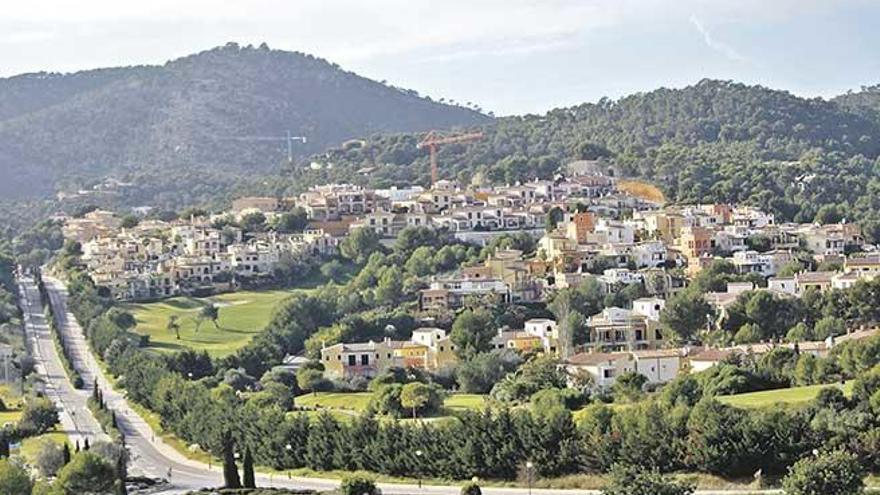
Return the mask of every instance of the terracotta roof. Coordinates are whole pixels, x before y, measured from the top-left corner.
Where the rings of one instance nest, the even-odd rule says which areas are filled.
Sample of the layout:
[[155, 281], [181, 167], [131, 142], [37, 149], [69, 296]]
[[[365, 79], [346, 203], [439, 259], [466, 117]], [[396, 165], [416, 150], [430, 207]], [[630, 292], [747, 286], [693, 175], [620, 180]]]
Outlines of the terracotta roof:
[[854, 265], [880, 265], [880, 255], [871, 255], [855, 257], [848, 258], [845, 263], [847, 266]]
[[647, 350], [633, 351], [632, 353], [636, 358], [645, 359], [656, 358], [681, 357], [681, 349], [658, 349], [656, 350]]
[[853, 340], [858, 340], [870, 337], [876, 335], [880, 332], [880, 328], [871, 328], [873, 329], [860, 330], [848, 333], [834, 338], [835, 343], [839, 344], [840, 343]]
[[832, 279], [837, 273], [833, 271], [818, 271], [816, 272], [802, 272], [797, 275], [797, 279], [799, 283], [830, 283]]
[[607, 362], [611, 362], [623, 359], [630, 359], [630, 353], [580, 353], [569, 357], [566, 361], [567, 364], [578, 365], [596, 365]]
[[733, 354], [734, 350], [730, 349], [708, 349], [694, 355], [689, 359], [692, 361], [701, 361], [714, 362], [721, 361]]

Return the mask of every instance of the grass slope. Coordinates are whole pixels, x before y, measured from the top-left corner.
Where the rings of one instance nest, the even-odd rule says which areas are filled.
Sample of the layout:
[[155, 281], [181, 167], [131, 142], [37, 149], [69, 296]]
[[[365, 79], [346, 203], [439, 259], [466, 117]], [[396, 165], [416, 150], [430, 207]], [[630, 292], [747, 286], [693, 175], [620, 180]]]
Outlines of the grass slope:
[[781, 404], [790, 405], [799, 405], [813, 400], [822, 388], [835, 387], [840, 389], [848, 396], [852, 393], [853, 381], [848, 381], [844, 385], [836, 384], [815, 385], [772, 390], [717, 397], [720, 402], [733, 406], [744, 408], [758, 408]]
[[[331, 413], [338, 412], [351, 415], [362, 412], [366, 410], [373, 394], [369, 392], [352, 392], [348, 393], [326, 392], [320, 392], [316, 394], [303, 395], [296, 398], [295, 402], [298, 407], [328, 409]], [[444, 403], [445, 416], [450, 416], [457, 412], [468, 410], [481, 410], [486, 404], [486, 396], [475, 394], [452, 394], [447, 397]]]
[[[162, 351], [176, 351], [188, 348], [196, 350], [205, 350], [214, 357], [221, 357], [232, 353], [249, 342], [254, 335], [262, 331], [270, 320], [275, 306], [282, 300], [291, 295], [304, 289], [263, 291], [243, 291], [204, 298], [179, 297], [153, 303], [139, 304], [130, 304], [125, 306], [135, 317], [137, 322], [136, 332], [150, 336], [150, 347]], [[216, 304], [219, 308], [218, 328], [209, 321], [203, 322], [196, 333], [197, 319], [201, 308], [208, 304]], [[175, 334], [167, 329], [168, 320], [171, 315], [177, 315], [180, 328], [180, 340], [177, 340]]]

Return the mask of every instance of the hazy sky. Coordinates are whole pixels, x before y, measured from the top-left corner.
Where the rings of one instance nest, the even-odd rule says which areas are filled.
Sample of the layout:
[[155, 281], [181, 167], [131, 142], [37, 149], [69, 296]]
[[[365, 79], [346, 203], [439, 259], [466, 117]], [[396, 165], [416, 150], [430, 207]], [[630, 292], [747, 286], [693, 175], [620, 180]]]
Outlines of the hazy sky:
[[273, 48], [303, 51], [324, 57], [358, 73], [434, 96], [474, 102], [499, 114], [541, 112], [551, 108], [667, 86], [680, 87], [707, 77], [758, 83], [804, 95], [828, 96], [880, 81], [880, 1], [852, 0], [289, 0], [4, 0], [0, 6], [0, 77], [41, 70], [66, 71], [117, 65], [154, 64], [231, 41], [242, 44], [266, 42]]

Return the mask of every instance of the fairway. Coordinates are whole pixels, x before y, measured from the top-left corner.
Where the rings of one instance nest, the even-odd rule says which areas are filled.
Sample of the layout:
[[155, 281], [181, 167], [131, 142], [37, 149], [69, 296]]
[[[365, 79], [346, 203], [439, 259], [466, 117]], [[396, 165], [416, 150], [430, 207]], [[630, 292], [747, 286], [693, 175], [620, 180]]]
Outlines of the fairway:
[[[262, 331], [270, 320], [275, 306], [282, 300], [293, 294], [307, 289], [294, 290], [256, 291], [241, 291], [204, 298], [178, 297], [153, 303], [139, 304], [128, 304], [122, 307], [131, 312], [137, 320], [136, 332], [150, 336], [150, 347], [162, 351], [176, 351], [186, 349], [205, 350], [213, 357], [221, 357], [232, 353], [249, 342], [254, 335]], [[209, 303], [217, 306], [219, 316], [216, 327], [210, 320], [203, 321], [198, 331], [196, 331], [200, 309]], [[176, 338], [175, 332], [168, 329], [169, 318], [176, 314], [180, 328], [180, 340]]]
[[[333, 411], [362, 412], [366, 410], [373, 395], [371, 392], [352, 392], [348, 393], [320, 392], [316, 395], [310, 394], [296, 397], [295, 401], [296, 407], [321, 408]], [[446, 413], [451, 414], [467, 410], [481, 410], [487, 403], [486, 396], [475, 394], [451, 394], [445, 399], [444, 406]]]
[[316, 394], [301, 395], [295, 398], [295, 403], [297, 407], [321, 408], [354, 411], [361, 412], [366, 409], [373, 395], [371, 392], [352, 392], [348, 393], [326, 392], [320, 392]]
[[840, 388], [848, 397], [852, 391], [853, 381], [850, 381], [843, 385], [837, 384], [831, 384], [817, 385], [771, 390], [726, 396], [719, 396], [718, 400], [723, 403], [737, 407], [744, 408], [759, 408], [774, 405], [786, 404], [791, 405], [803, 404], [815, 398], [821, 389], [831, 387]]

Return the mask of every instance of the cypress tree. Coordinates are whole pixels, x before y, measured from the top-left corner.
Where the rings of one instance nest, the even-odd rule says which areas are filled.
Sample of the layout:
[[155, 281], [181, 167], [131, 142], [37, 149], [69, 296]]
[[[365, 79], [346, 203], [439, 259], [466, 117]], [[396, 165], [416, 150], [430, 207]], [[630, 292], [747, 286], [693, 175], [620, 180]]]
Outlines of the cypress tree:
[[67, 465], [70, 462], [71, 458], [71, 453], [69, 448], [69, 444], [65, 442], [63, 446], [63, 451], [62, 449], [63, 457], [63, 465]]
[[112, 411], [111, 414], [111, 424], [113, 428], [114, 429], [118, 429], [117, 419], [115, 411]]
[[84, 451], [88, 451], [90, 448], [89, 438], [85, 438], [83, 448]]
[[234, 443], [230, 431], [225, 431], [222, 439], [223, 461], [223, 466], [224, 484], [225, 488], [241, 488], [241, 483], [235, 462], [234, 451]]
[[10, 444], [9, 439], [7, 433], [3, 432], [5, 433], [0, 434], [0, 458], [8, 458], [10, 455]]
[[79, 440], [76, 440], [75, 445], [75, 453], [79, 453], [81, 449], [80, 448]]
[[126, 479], [127, 479], [126, 451], [123, 443], [123, 448], [117, 459], [116, 468], [116, 473], [118, 480], [117, 491], [117, 495], [127, 495]]
[[255, 480], [254, 465], [252, 455], [249, 447], [247, 447], [245, 451], [243, 462], [243, 486], [246, 488], [256, 488]]

